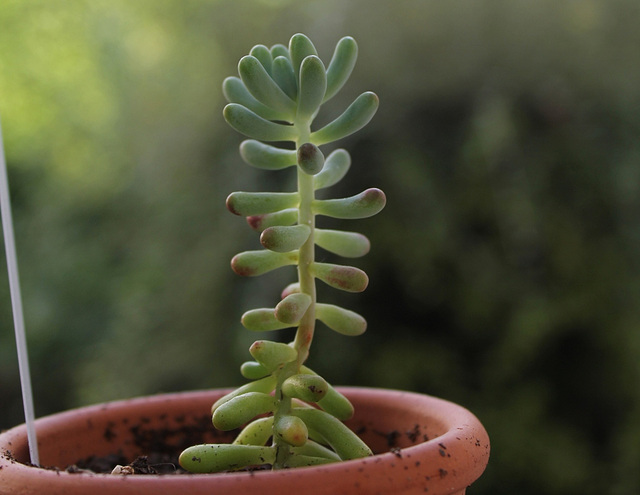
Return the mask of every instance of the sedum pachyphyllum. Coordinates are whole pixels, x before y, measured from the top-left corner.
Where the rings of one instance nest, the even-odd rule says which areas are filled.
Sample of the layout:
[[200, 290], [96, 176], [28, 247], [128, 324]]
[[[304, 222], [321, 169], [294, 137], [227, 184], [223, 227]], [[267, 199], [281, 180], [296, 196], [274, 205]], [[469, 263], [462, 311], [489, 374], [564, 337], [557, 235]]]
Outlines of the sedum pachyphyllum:
[[[240, 153], [245, 163], [263, 169], [276, 170], [297, 167], [297, 192], [233, 192], [225, 204], [232, 213], [246, 217], [250, 226], [260, 233], [260, 241], [264, 249], [239, 253], [231, 261], [232, 269], [241, 276], [257, 276], [284, 266], [297, 266], [298, 280], [284, 289], [279, 303], [273, 308], [261, 308], [248, 311], [240, 319], [244, 327], [257, 333], [296, 327], [295, 339], [288, 344], [259, 339], [249, 349], [253, 360], [242, 364], [241, 373], [249, 382], [218, 400], [211, 408], [214, 427], [225, 431], [242, 428], [233, 443], [196, 445], [185, 450], [180, 457], [180, 464], [187, 470], [200, 473], [242, 469], [254, 466], [270, 465], [275, 469], [321, 464], [373, 455], [369, 447], [341, 422], [353, 416], [353, 407], [347, 399], [316, 373], [305, 366], [317, 321], [345, 336], [358, 336], [366, 330], [366, 320], [357, 313], [335, 305], [318, 302], [316, 296], [316, 279], [345, 292], [361, 292], [367, 287], [368, 278], [365, 272], [355, 267], [315, 261], [315, 245], [343, 257], [353, 258], [365, 255], [370, 247], [368, 239], [359, 233], [316, 228], [315, 219], [319, 215], [342, 219], [359, 219], [375, 215], [384, 207], [386, 199], [382, 190], [371, 188], [348, 198], [319, 200], [314, 192], [334, 185], [344, 177], [351, 164], [350, 154], [344, 149], [335, 149], [325, 157], [319, 147], [341, 139], [359, 130], [369, 122], [378, 108], [378, 97], [370, 91], [357, 97], [342, 114], [323, 127], [313, 130], [312, 124], [323, 103], [335, 96], [349, 78], [357, 59], [357, 44], [352, 37], [341, 38], [327, 67], [321, 60], [312, 42], [304, 34], [295, 34], [287, 47], [279, 44], [270, 47], [257, 45], [238, 64], [239, 77], [228, 77], [223, 84], [223, 92], [229, 103], [224, 110], [224, 118], [235, 129], [250, 138], [240, 144]], [[277, 147], [266, 143], [288, 141], [294, 144], [293, 149]]]

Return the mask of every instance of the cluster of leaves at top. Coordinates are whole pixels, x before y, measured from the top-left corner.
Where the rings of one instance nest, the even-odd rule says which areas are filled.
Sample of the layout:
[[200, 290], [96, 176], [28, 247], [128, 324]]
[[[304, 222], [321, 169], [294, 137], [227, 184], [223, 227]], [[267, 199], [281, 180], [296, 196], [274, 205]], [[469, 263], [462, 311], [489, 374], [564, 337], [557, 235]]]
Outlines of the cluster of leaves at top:
[[[366, 254], [370, 247], [368, 239], [359, 233], [315, 228], [315, 216], [320, 215], [343, 219], [365, 218], [376, 214], [384, 207], [386, 199], [382, 190], [373, 188], [348, 198], [320, 200], [315, 198], [315, 191], [334, 185], [343, 178], [350, 166], [350, 155], [345, 149], [336, 149], [325, 158], [319, 147], [349, 135], [366, 125], [378, 109], [378, 97], [372, 92], [362, 93], [338, 118], [314, 132], [311, 126], [322, 104], [334, 96], [349, 78], [357, 57], [357, 45], [352, 37], [341, 38], [326, 69], [312, 42], [304, 34], [295, 34], [287, 47], [279, 44], [269, 48], [258, 44], [239, 63], [239, 77], [228, 77], [222, 85], [229, 104], [224, 109], [224, 118], [236, 130], [251, 138], [240, 145], [240, 154], [247, 163], [258, 168], [274, 170], [297, 166], [297, 192], [234, 192], [227, 198], [227, 207], [232, 213], [246, 217], [250, 226], [261, 233], [260, 242], [265, 249], [240, 253], [230, 262], [234, 271], [242, 276], [256, 276], [284, 266], [297, 265], [298, 281], [283, 289], [281, 301], [273, 308], [252, 309], [242, 316], [242, 323], [247, 329], [260, 332], [296, 327], [295, 340], [289, 344], [263, 340], [256, 341], [249, 349], [254, 360], [243, 364], [240, 371], [250, 382], [218, 400], [212, 407], [213, 425], [220, 430], [242, 429], [233, 443], [196, 445], [187, 449], [180, 456], [180, 464], [191, 472], [216, 472], [269, 464], [275, 469], [328, 463], [371, 455], [371, 449], [341, 422], [354, 415], [351, 403], [320, 376], [303, 364], [307, 359], [317, 319], [336, 332], [350, 336], [361, 335], [366, 329], [366, 319], [353, 311], [316, 301], [316, 279], [343, 291], [362, 292], [368, 284], [368, 276], [359, 268], [315, 261], [315, 245], [343, 257], [358, 257]], [[276, 147], [263, 142], [294, 142], [295, 150]]]

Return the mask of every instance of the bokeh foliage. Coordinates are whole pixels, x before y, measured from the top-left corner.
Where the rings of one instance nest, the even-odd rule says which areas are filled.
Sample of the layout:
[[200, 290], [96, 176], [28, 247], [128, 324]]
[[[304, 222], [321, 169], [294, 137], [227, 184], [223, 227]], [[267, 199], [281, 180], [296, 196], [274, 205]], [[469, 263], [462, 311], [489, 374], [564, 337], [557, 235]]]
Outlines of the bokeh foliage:
[[[468, 492], [479, 494], [631, 494], [640, 492], [640, 226], [640, 57], [639, 4], [632, 0], [446, 1], [247, 1], [4, 0], [0, 5], [0, 107], [9, 169], [38, 415], [92, 402], [165, 391], [240, 384], [238, 367], [252, 338], [237, 322], [242, 311], [268, 302], [291, 273], [276, 274], [247, 282], [233, 275], [227, 262], [237, 250], [256, 248], [253, 236], [224, 211], [224, 197], [235, 189], [262, 190], [278, 188], [271, 174], [247, 170], [235, 153], [239, 140], [223, 123], [220, 84], [251, 45], [283, 43], [296, 31], [308, 33], [325, 58], [340, 36], [352, 35], [360, 45], [360, 58], [350, 83], [327, 109], [341, 109], [365, 86], [380, 94], [381, 110], [366, 130], [338, 144], [349, 148], [355, 164], [336, 194], [349, 195], [371, 186], [382, 186], [389, 200], [385, 211], [360, 229], [372, 240], [372, 252], [357, 265], [369, 272], [371, 283], [365, 294], [343, 302], [369, 320], [369, 332], [355, 341], [319, 333], [310, 365], [332, 382], [413, 389], [458, 401], [475, 412], [491, 433], [493, 453], [486, 475]], [[1, 283], [0, 424], [4, 428], [22, 421], [7, 283]]]

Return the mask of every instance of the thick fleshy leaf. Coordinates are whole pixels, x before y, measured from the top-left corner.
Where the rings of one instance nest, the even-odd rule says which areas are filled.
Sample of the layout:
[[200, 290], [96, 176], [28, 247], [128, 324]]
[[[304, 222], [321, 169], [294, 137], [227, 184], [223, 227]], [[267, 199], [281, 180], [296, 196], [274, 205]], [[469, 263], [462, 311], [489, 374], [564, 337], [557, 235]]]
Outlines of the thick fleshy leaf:
[[254, 361], [247, 361], [241, 365], [240, 369], [242, 376], [248, 379], [253, 380], [257, 380], [265, 377], [270, 374], [263, 365]]
[[[352, 417], [354, 413], [354, 408], [350, 401], [341, 393], [328, 383], [328, 390], [326, 394], [318, 403], [321, 408], [330, 414], [336, 417], [342, 421], [346, 421]], [[301, 368], [301, 373], [313, 375], [318, 375], [314, 371], [303, 365]]]
[[242, 105], [261, 117], [268, 120], [287, 120], [288, 113], [275, 110], [266, 106], [253, 97], [239, 77], [228, 77], [223, 82], [223, 93], [228, 102]]
[[270, 170], [277, 170], [296, 165], [297, 161], [297, 154], [295, 150], [289, 150], [275, 147], [256, 140], [244, 140], [240, 146], [240, 154], [244, 161], [250, 165], [258, 168]]
[[292, 36], [289, 43], [289, 50], [293, 67], [296, 75], [296, 80], [299, 81], [300, 67], [305, 58], [311, 55], [318, 55], [315, 47], [309, 38], [303, 34], [299, 33]]
[[324, 65], [320, 59], [314, 55], [306, 57], [303, 61], [300, 68], [298, 97], [296, 119], [302, 122], [308, 122], [317, 112], [324, 98], [327, 85], [327, 77]]
[[274, 447], [266, 446], [223, 444], [203, 444], [190, 447], [181, 453], [179, 460], [180, 465], [186, 470], [193, 473], [214, 473], [228, 470], [275, 463], [276, 451]]
[[379, 102], [378, 96], [372, 92], [365, 92], [358, 97], [339, 117], [319, 130], [311, 133], [311, 141], [317, 145], [329, 143], [343, 138], [357, 131], [366, 125], [372, 118], [375, 114], [378, 108]]
[[274, 315], [274, 308], [258, 308], [256, 309], [250, 310], [244, 313], [241, 319], [242, 325], [247, 329], [253, 331], [269, 331], [287, 328], [293, 325], [285, 323], [276, 319]]
[[261, 364], [268, 370], [272, 372], [283, 364], [293, 361], [297, 358], [297, 351], [292, 347], [286, 344], [264, 340], [260, 340], [253, 343], [249, 350], [254, 359]]
[[350, 167], [351, 163], [351, 158], [348, 152], [343, 149], [335, 149], [326, 159], [322, 171], [314, 177], [314, 189], [317, 190], [332, 186], [339, 182], [346, 174]]
[[341, 334], [348, 336], [357, 336], [362, 334], [366, 331], [367, 323], [365, 319], [360, 315], [354, 312], [335, 305], [318, 303], [316, 306], [316, 318], [333, 330]]
[[255, 45], [251, 50], [249, 54], [259, 60], [261, 64], [264, 68], [268, 74], [271, 74], [273, 60], [272, 55], [270, 51], [266, 46], [262, 45]]
[[254, 56], [248, 55], [241, 59], [238, 66], [239, 75], [250, 93], [259, 101], [265, 105], [284, 113], [291, 118], [295, 115], [296, 104], [278, 85], [271, 77], [260, 61]]
[[304, 244], [309, 237], [311, 230], [307, 225], [295, 225], [293, 226], [276, 226], [265, 229], [260, 236], [260, 243], [267, 249], [277, 252], [286, 252], [298, 249]]
[[313, 275], [327, 284], [332, 287], [349, 292], [361, 292], [365, 290], [368, 284], [368, 277], [364, 271], [354, 267], [316, 262], [311, 264], [310, 270]]
[[238, 254], [231, 259], [231, 267], [236, 274], [243, 276], [258, 276], [281, 267], [292, 265], [296, 265], [298, 261], [298, 252], [278, 253], [267, 250], [257, 250], [255, 251], [247, 251]]
[[247, 221], [251, 228], [256, 231], [261, 232], [267, 228], [274, 226], [286, 226], [295, 224], [298, 219], [298, 208], [290, 208], [284, 210], [268, 214], [247, 216]]
[[312, 408], [297, 408], [292, 410], [292, 414], [298, 417], [304, 421], [308, 428], [318, 431], [328, 442], [333, 449], [343, 460], [360, 458], [373, 455], [368, 446], [352, 431], [338, 419], [324, 411]]
[[234, 398], [249, 392], [258, 392], [268, 394], [273, 391], [277, 383], [277, 377], [271, 375], [260, 379], [253, 381], [241, 386], [217, 400], [212, 406], [211, 410], [211, 414], [213, 414], [217, 408]]
[[357, 195], [346, 198], [326, 200], [316, 200], [312, 203], [315, 214], [324, 215], [335, 218], [346, 219], [357, 219], [366, 218], [375, 215], [383, 209], [386, 203], [386, 198], [384, 194], [380, 189], [374, 188], [370, 188]]
[[276, 307], [274, 314], [276, 319], [284, 324], [296, 324], [300, 321], [312, 302], [312, 298], [308, 294], [300, 293], [293, 293], [288, 295], [280, 301]]
[[259, 392], [249, 392], [244, 394], [237, 396], [221, 405], [214, 411], [212, 417], [213, 424], [218, 430], [227, 431], [240, 427], [257, 416], [267, 413], [273, 412], [277, 406], [277, 400], [271, 395]]
[[282, 386], [283, 393], [289, 397], [312, 403], [316, 403], [325, 397], [329, 389], [329, 385], [323, 378], [318, 375], [310, 374], [296, 374], [286, 379]]
[[308, 439], [308, 430], [303, 420], [295, 416], [283, 416], [278, 418], [274, 425], [274, 430], [281, 439], [290, 445], [297, 447], [304, 445]]
[[290, 59], [282, 56], [279, 56], [273, 60], [272, 75], [274, 80], [287, 96], [293, 100], [297, 100], [298, 90], [298, 86], [295, 72], [291, 63]]
[[297, 162], [303, 172], [309, 175], [316, 175], [321, 171], [324, 165], [324, 156], [318, 147], [311, 143], [304, 143], [298, 148], [297, 155]]
[[286, 58], [290, 59], [290, 55], [288, 47], [282, 44], [274, 44], [270, 49], [274, 62], [277, 57], [282, 56]]
[[251, 216], [272, 213], [295, 207], [299, 204], [299, 197], [298, 193], [281, 193], [259, 192], [245, 192], [241, 191], [232, 193], [226, 198], [226, 207], [232, 213], [242, 216]]
[[258, 418], [246, 425], [243, 429], [233, 441], [233, 445], [265, 445], [272, 435], [273, 420], [274, 420], [273, 416], [267, 416], [269, 417]]
[[292, 125], [279, 124], [269, 121], [242, 105], [234, 103], [229, 103], [224, 109], [223, 114], [226, 122], [239, 132], [249, 137], [265, 141], [294, 141], [296, 137], [296, 132]]
[[367, 237], [359, 233], [334, 230], [316, 229], [314, 233], [314, 240], [316, 244], [326, 250], [344, 257], [354, 258], [363, 256], [369, 252], [370, 248], [370, 242]]
[[328, 100], [338, 93], [350, 76], [352, 72], [356, 62], [358, 51], [357, 42], [351, 37], [345, 37], [340, 40], [336, 46], [334, 53], [327, 69], [327, 88], [324, 101]]
[[281, 294], [281, 299], [284, 299], [290, 295], [293, 294], [301, 293], [301, 290], [299, 282], [295, 282], [286, 286], [283, 290]]

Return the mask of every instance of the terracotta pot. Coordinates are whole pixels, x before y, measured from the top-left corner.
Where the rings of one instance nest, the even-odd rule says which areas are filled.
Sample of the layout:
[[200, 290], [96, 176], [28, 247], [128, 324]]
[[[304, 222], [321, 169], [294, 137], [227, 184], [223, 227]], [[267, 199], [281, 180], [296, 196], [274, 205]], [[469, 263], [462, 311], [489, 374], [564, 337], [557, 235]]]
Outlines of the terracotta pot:
[[[145, 494], [196, 495], [225, 494], [242, 495], [294, 493], [317, 494], [464, 494], [466, 488], [482, 474], [489, 459], [489, 440], [485, 430], [473, 414], [458, 405], [429, 396], [406, 392], [360, 388], [340, 388], [353, 403], [357, 414], [347, 423], [377, 452], [373, 457], [322, 466], [278, 471], [260, 471], [211, 475], [122, 475], [75, 473], [30, 467], [25, 464], [29, 458], [25, 426], [18, 426], [0, 435], [0, 495], [64, 495]], [[180, 447], [188, 432], [209, 419], [207, 412], [213, 402], [227, 391], [215, 390], [155, 396], [96, 405], [41, 418], [36, 421], [42, 466], [67, 466], [92, 455], [102, 456], [119, 452], [131, 460], [146, 453], [160, 435]], [[205, 441], [223, 442], [225, 438], [211, 427]]]

